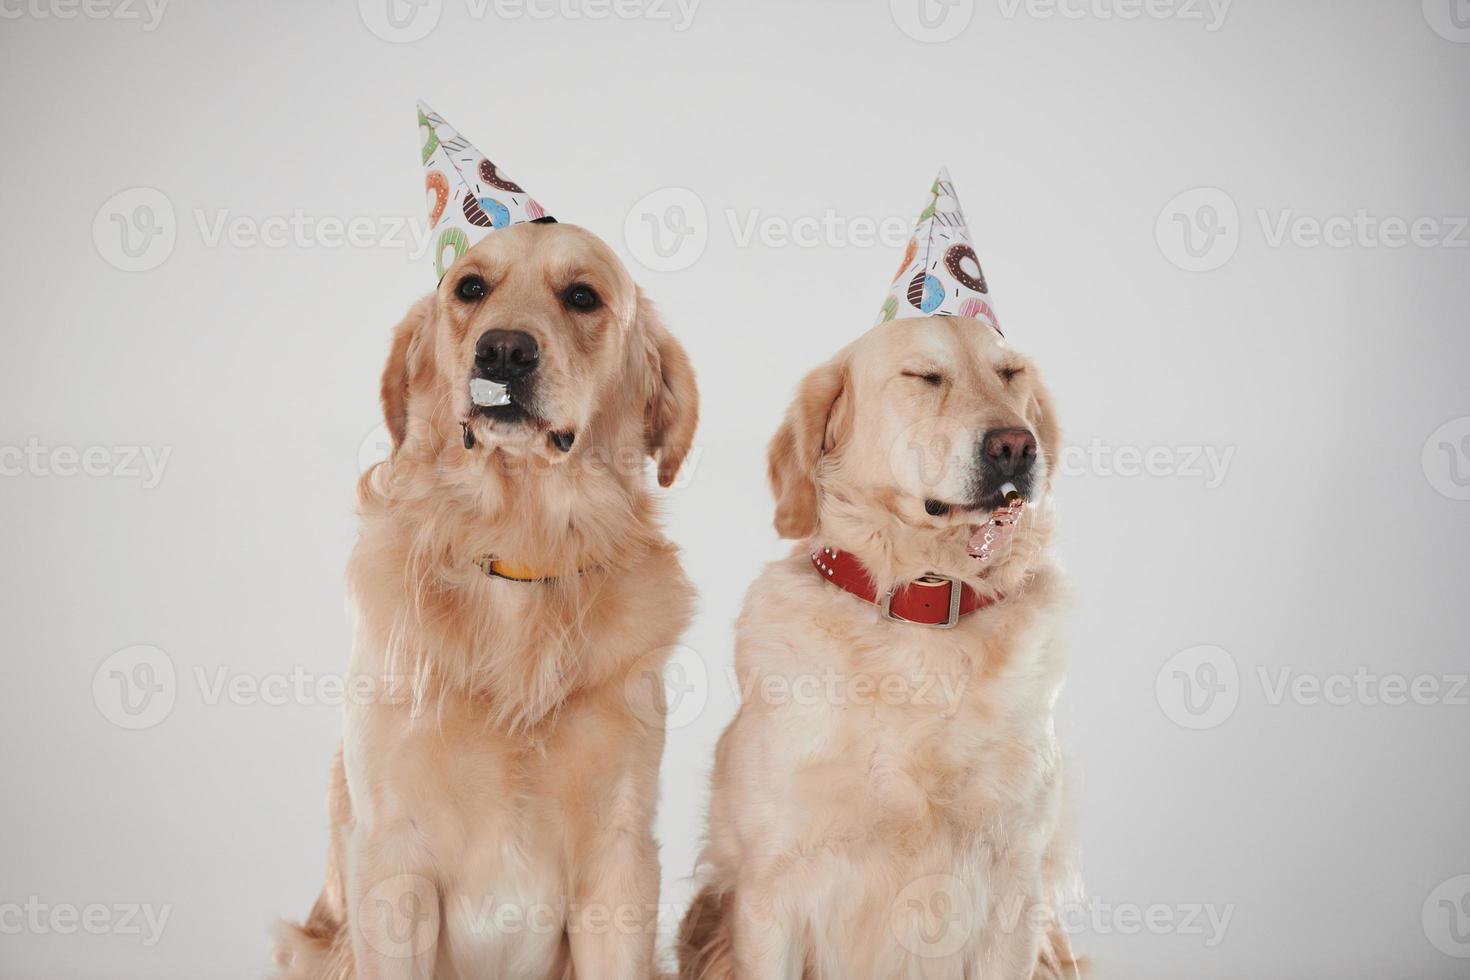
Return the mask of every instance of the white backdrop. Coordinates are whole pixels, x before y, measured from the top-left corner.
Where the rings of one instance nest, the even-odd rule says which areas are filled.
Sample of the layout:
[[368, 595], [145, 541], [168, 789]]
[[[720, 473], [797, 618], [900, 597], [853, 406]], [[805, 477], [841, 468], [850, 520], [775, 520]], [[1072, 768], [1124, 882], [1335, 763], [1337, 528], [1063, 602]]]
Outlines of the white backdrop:
[[866, 0], [862, 3], [707, 0], [337, 0], [331, 3], [0, 0], [3, 328], [0, 392], [5, 650], [0, 666], [0, 975], [7, 977], [254, 977], [263, 972], [270, 919], [304, 914], [317, 892], [327, 839], [322, 790], [340, 722], [332, 683], [349, 656], [341, 584], [358, 470], [381, 450], [375, 393], [390, 326], [435, 277], [407, 238], [423, 219], [413, 99], [426, 98], [562, 218], [603, 234], [659, 302], [698, 366], [705, 409], [692, 476], [666, 497], [669, 529], [702, 596], [667, 754], [658, 828], [670, 922], [689, 895], [714, 740], [732, 713], [731, 628], [745, 585], [785, 547], [771, 531], [763, 449], [800, 375], [871, 324], [929, 181], [942, 162], [952, 169], [1011, 340], [1043, 365], [1065, 421], [1060, 550], [1078, 595], [1072, 672], [1058, 720], [1072, 753], [1088, 901], [1068, 923], [1112, 977], [1453, 978], [1470, 971], [1470, 720], [1465, 593], [1470, 562], [1470, 7], [1465, 0]]

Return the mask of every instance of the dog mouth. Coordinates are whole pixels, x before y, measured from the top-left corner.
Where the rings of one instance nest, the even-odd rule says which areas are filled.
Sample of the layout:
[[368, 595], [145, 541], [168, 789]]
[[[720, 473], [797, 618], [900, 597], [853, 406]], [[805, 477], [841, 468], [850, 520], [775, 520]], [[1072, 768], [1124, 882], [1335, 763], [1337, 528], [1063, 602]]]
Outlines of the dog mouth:
[[1031, 487], [1029, 478], [1005, 482], [987, 491], [983, 491], [975, 499], [965, 502], [952, 502], [928, 497], [924, 503], [925, 512], [932, 517], [960, 516], [993, 511], [1004, 506], [1013, 499], [1019, 499], [1026, 502], [1031, 502]]
[[476, 419], [484, 419], [490, 421], [492, 431], [503, 428], [513, 431], [518, 430], [532, 432], [536, 430], [545, 430], [547, 443], [561, 454], [571, 453], [577, 434], [574, 429], [557, 429], [521, 404], [513, 401], [507, 404], [489, 406], [481, 405], [472, 405], [469, 419], [462, 423], [465, 449], [474, 449], [479, 442], [471, 423]]
[[509, 426], [516, 425], [534, 425], [539, 420], [526, 409], [521, 403], [513, 402], [507, 404], [490, 406], [472, 405], [472, 415], [487, 419], [493, 422]]

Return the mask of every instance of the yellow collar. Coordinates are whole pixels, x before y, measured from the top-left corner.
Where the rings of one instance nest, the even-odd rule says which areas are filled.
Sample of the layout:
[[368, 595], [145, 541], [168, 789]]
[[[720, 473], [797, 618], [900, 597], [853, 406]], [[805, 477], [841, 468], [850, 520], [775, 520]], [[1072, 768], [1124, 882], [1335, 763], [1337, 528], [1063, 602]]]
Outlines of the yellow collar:
[[[520, 582], [538, 582], [549, 581], [561, 576], [556, 574], [542, 572], [528, 566], [486, 555], [478, 559], [475, 563], [485, 575]], [[579, 568], [577, 574], [582, 573]]]

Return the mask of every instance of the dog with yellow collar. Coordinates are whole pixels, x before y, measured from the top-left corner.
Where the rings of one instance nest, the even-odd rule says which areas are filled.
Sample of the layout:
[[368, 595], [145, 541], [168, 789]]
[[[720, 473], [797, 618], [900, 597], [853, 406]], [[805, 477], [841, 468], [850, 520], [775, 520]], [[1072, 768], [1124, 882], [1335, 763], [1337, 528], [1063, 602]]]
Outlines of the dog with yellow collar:
[[662, 663], [689, 621], [693, 592], [657, 520], [643, 460], [652, 456], [658, 482], [669, 486], [689, 450], [699, 411], [690, 362], [612, 250], [591, 232], [551, 220], [542, 207], [426, 106], [419, 115], [440, 282], [395, 328], [381, 390], [392, 455], [361, 477], [358, 498], [362, 529], [347, 574], [356, 618], [350, 689], [380, 692], [346, 707], [345, 732], [329, 791], [332, 836], [325, 887], [305, 924], [281, 926], [276, 945], [277, 977], [321, 980], [462, 977], [538, 980], [573, 976], [645, 980], [653, 970], [660, 876], [652, 830], [663, 738]]

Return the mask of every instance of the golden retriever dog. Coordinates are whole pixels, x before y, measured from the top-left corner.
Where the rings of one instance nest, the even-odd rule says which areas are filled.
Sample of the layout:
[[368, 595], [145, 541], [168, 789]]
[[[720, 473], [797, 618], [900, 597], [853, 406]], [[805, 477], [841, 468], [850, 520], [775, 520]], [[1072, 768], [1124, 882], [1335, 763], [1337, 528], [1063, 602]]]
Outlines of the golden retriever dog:
[[[1063, 583], [1046, 554], [1052, 531], [1051, 466], [1059, 447], [1056, 417], [1036, 369], [986, 324], [952, 316], [884, 322], [807, 376], [768, 452], [779, 533], [802, 542], [788, 558], [770, 565], [750, 588], [737, 627], [736, 662], [743, 704], [718, 745], [699, 895], [682, 924], [679, 953], [684, 980], [901, 980], [1017, 980], [1077, 976], [1080, 969], [1051, 911], [1070, 882], [1061, 758], [1051, 712], [1063, 679]], [[1025, 498], [1008, 542], [983, 564], [969, 554], [972, 536], [1006, 502], [1004, 490]], [[881, 606], [891, 587], [922, 589], [950, 629], [897, 620], [898, 596]], [[836, 584], [843, 562], [871, 585], [867, 601]], [[956, 583], [970, 588], [968, 615], [947, 605]]]
[[[528, 223], [497, 230], [466, 252], [396, 328], [382, 383], [382, 402], [393, 445], [390, 456], [359, 481], [360, 534], [347, 575], [356, 618], [344, 737], [329, 791], [332, 840], [324, 890], [304, 925], [282, 925], [275, 945], [279, 977], [372, 980], [606, 978], [646, 979], [653, 969], [660, 880], [652, 826], [664, 734], [661, 665], [691, 616], [692, 592], [671, 545], [660, 533], [644, 470], [645, 455], [655, 457], [659, 482], [669, 486], [691, 446], [698, 396], [690, 363], [612, 251], [591, 233], [561, 223]], [[468, 391], [475, 378], [506, 385], [511, 403], [478, 408]]]

